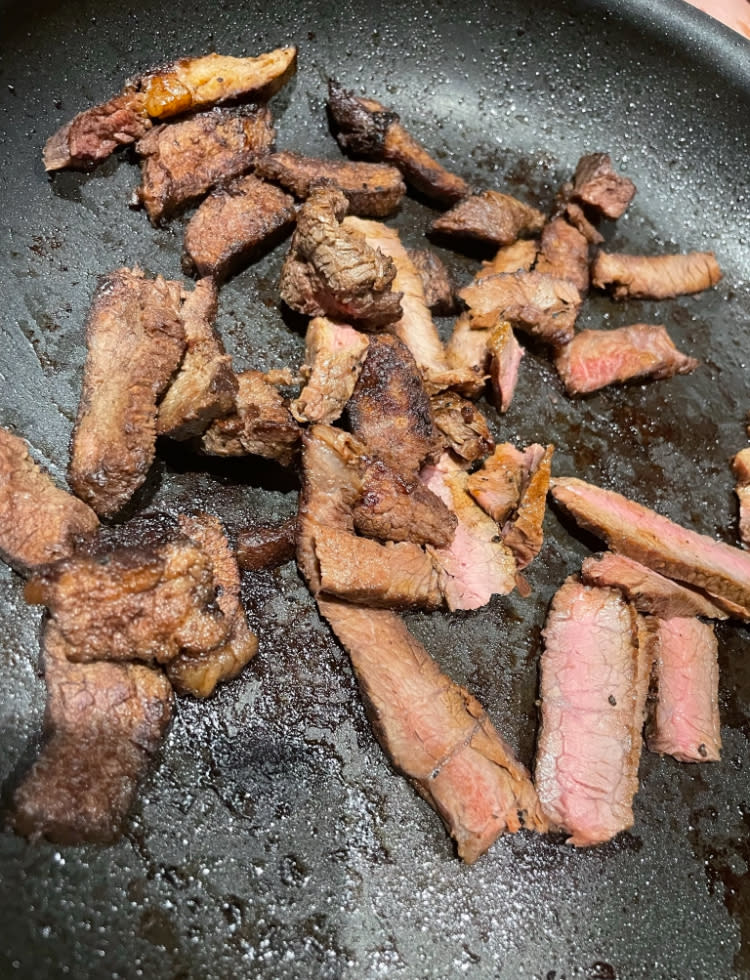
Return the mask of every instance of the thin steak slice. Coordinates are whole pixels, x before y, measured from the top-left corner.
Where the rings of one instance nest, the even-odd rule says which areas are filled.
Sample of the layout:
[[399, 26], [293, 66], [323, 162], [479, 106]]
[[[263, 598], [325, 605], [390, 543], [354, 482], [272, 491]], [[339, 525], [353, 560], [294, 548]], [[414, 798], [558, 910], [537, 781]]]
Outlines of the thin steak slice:
[[296, 514], [281, 521], [269, 522], [255, 522], [245, 527], [237, 534], [236, 556], [239, 568], [244, 571], [252, 571], [280, 566], [295, 558], [298, 521]]
[[683, 762], [720, 761], [721, 742], [718, 697], [719, 670], [718, 663], [718, 645], [713, 626], [697, 619], [681, 617], [657, 621], [658, 643], [654, 671], [657, 695], [652, 704], [647, 733], [648, 748], [654, 752], [671, 755]]
[[56, 625], [47, 622], [43, 636], [43, 663], [48, 695], [45, 724], [47, 738], [35, 763], [15, 791], [11, 817], [16, 832], [33, 839], [44, 837], [56, 843], [111, 842], [120, 835], [124, 821], [132, 805], [140, 779], [144, 775], [168, 725], [172, 710], [172, 690], [162, 672], [142, 665], [105, 663], [77, 664], [67, 660], [68, 647]]
[[526, 450], [525, 458], [526, 473], [522, 490], [515, 514], [502, 527], [502, 537], [505, 544], [515, 556], [517, 568], [521, 571], [538, 555], [543, 542], [543, 523], [546, 507], [546, 500], [550, 482], [552, 456], [554, 451], [554, 445], [550, 444], [540, 453], [541, 447], [535, 444]]
[[487, 455], [494, 449], [494, 441], [486, 418], [476, 405], [452, 391], [446, 391], [433, 396], [431, 400], [432, 411], [436, 426], [445, 436], [445, 448], [450, 448], [458, 457], [470, 463]]
[[185, 348], [184, 329], [180, 314], [181, 284], [159, 278], [147, 280], [141, 271], [122, 268], [101, 278], [86, 323], [87, 354], [84, 370], [82, 393], [72, 440], [68, 477], [71, 488], [101, 516], [112, 516], [123, 507], [145, 480], [155, 454], [157, 403], [178, 367]]
[[599, 251], [591, 267], [592, 282], [597, 288], [609, 290], [617, 301], [631, 298], [652, 299], [666, 299], [707, 289], [719, 282], [722, 276], [713, 252], [695, 252], [654, 256], [643, 256]]
[[541, 212], [508, 195], [492, 190], [488, 190], [467, 197], [433, 221], [429, 231], [442, 235], [463, 239], [471, 239], [500, 246], [509, 245], [522, 236], [536, 234], [542, 230], [546, 219]]
[[598, 217], [603, 217], [615, 220], [622, 216], [635, 195], [637, 189], [631, 180], [616, 173], [609, 155], [604, 153], [591, 153], [580, 158], [571, 184], [565, 186], [562, 193], [564, 197], [587, 207]]
[[257, 165], [255, 172], [265, 179], [279, 184], [298, 199], [307, 199], [316, 185], [330, 184], [342, 191], [348, 202], [348, 213], [375, 218], [388, 216], [397, 209], [406, 190], [399, 169], [388, 164], [337, 160], [325, 160], [304, 156], [289, 150], [266, 155]]
[[290, 407], [291, 413], [298, 422], [320, 422], [329, 423], [338, 419], [354, 390], [368, 347], [368, 338], [348, 325], [334, 322], [324, 317], [316, 317], [308, 323], [305, 341], [305, 361], [300, 373], [306, 382], [298, 398]]
[[486, 340], [486, 345], [490, 356], [489, 373], [496, 409], [503, 414], [509, 409], [516, 389], [521, 361], [525, 353], [517, 339], [510, 323], [497, 316], [495, 325], [489, 329]]
[[492, 259], [484, 262], [475, 276], [475, 280], [494, 275], [515, 273], [520, 271], [527, 272], [531, 270], [536, 261], [539, 248], [539, 241], [535, 239], [520, 239], [507, 245], [500, 247]]
[[422, 282], [426, 305], [431, 313], [436, 316], [447, 316], [456, 312], [456, 304], [454, 296], [454, 286], [449, 272], [445, 265], [438, 255], [432, 249], [407, 249], [407, 255]]
[[609, 385], [637, 379], [662, 379], [691, 372], [700, 364], [697, 360], [681, 353], [675, 346], [663, 326], [637, 324], [609, 330], [585, 330], [580, 332], [556, 354], [555, 365], [569, 395], [579, 395], [591, 393]]
[[545, 450], [536, 443], [525, 451], [519, 450], [510, 443], [504, 443], [497, 446], [491, 456], [485, 460], [482, 466], [468, 477], [465, 488], [488, 515], [501, 527], [517, 510], [523, 489], [528, 483], [532, 464], [539, 453], [539, 459]]
[[470, 864], [485, 852], [501, 833], [526, 829], [546, 832], [547, 824], [528, 773], [493, 727], [481, 705], [466, 691], [441, 672], [422, 645], [412, 636], [398, 616], [390, 612], [358, 608], [337, 601], [319, 600], [319, 609], [350, 656], [375, 734], [394, 767], [411, 781], [420, 794], [434, 807], [456, 842], [459, 856]]
[[632, 801], [639, 786], [637, 777], [643, 721], [644, 677], [647, 673], [639, 665], [637, 614], [616, 590], [591, 588], [570, 578], [554, 596], [544, 630], [544, 650], [541, 660], [541, 725], [535, 767], [535, 783], [543, 809], [551, 825], [567, 832], [570, 845], [587, 846], [606, 841], [633, 825]]
[[739, 539], [746, 548], [750, 548], [750, 448], [739, 451], [732, 459], [732, 468], [737, 481], [735, 489], [739, 504]]
[[79, 540], [94, 534], [99, 524], [97, 516], [87, 504], [55, 485], [48, 473], [40, 468], [30, 456], [27, 443], [0, 426], [0, 558], [21, 574], [27, 574], [39, 566], [70, 555]]
[[445, 351], [448, 363], [451, 368], [461, 372], [469, 378], [473, 378], [473, 382], [462, 385], [462, 392], [470, 397], [478, 397], [484, 391], [489, 368], [490, 358], [488, 347], [489, 330], [472, 329], [472, 322], [469, 314], [464, 312], [456, 320], [452, 334], [446, 346]]
[[571, 282], [583, 296], [589, 289], [589, 242], [585, 236], [562, 216], [558, 216], [546, 224], [541, 235], [540, 250], [534, 268], [536, 272], [548, 275]]
[[337, 140], [342, 148], [353, 156], [392, 163], [401, 171], [407, 183], [420, 193], [441, 204], [449, 205], [467, 195], [470, 189], [464, 180], [446, 169], [430, 156], [422, 145], [411, 136], [399, 120], [399, 116], [374, 99], [358, 97], [331, 79], [329, 83], [328, 108]]
[[611, 549], [669, 577], [704, 590], [734, 616], [750, 620], [750, 556], [746, 552], [682, 527], [657, 513], [612, 491], [605, 490], [575, 478], [554, 478], [550, 484], [553, 497], [581, 526], [606, 541]]

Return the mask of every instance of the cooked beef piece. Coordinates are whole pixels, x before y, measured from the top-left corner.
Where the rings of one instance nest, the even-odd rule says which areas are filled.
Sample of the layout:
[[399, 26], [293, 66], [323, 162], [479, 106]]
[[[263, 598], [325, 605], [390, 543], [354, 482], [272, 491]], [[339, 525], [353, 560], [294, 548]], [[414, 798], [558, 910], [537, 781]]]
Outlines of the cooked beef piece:
[[441, 440], [435, 426], [428, 397], [416, 364], [407, 347], [396, 337], [382, 335], [371, 339], [359, 377], [346, 411], [352, 431], [371, 453], [383, 459], [399, 474], [410, 475], [417, 472], [423, 461], [440, 452]]
[[702, 592], [679, 584], [633, 560], [618, 554], [605, 553], [585, 559], [582, 565], [581, 576], [586, 585], [617, 588], [635, 607], [639, 612], [663, 619], [697, 616], [723, 620], [729, 617], [727, 611], [716, 605]]
[[448, 171], [429, 155], [422, 145], [401, 125], [398, 115], [373, 99], [358, 97], [330, 79], [328, 107], [337, 139], [341, 147], [353, 156], [392, 163], [402, 172], [407, 183], [422, 194], [442, 204], [448, 205], [464, 197], [471, 190], [464, 180]]
[[475, 609], [485, 605], [494, 594], [509, 594], [516, 585], [516, 565], [512, 554], [501, 540], [497, 524], [478, 507], [467, 492], [468, 474], [445, 453], [436, 465], [425, 468], [422, 475], [425, 484], [445, 502], [456, 514], [458, 523], [452, 542], [447, 548], [428, 548], [439, 568], [441, 590], [450, 609]]
[[471, 462], [484, 457], [494, 449], [494, 441], [485, 417], [473, 403], [451, 391], [447, 391], [433, 396], [431, 400], [432, 411], [436, 426], [445, 436], [445, 448], [449, 448], [462, 459]]
[[546, 224], [541, 236], [540, 250], [535, 267], [536, 272], [571, 282], [581, 294], [585, 294], [589, 286], [589, 244], [585, 236], [563, 217], [558, 216]]
[[541, 212], [508, 195], [490, 189], [467, 197], [433, 221], [429, 231], [448, 236], [476, 240], [501, 246], [510, 244], [523, 235], [532, 235], [542, 231], [546, 218]]
[[212, 192], [198, 208], [185, 229], [183, 263], [184, 271], [196, 274], [200, 277], [211, 276], [220, 282], [276, 245], [285, 235], [295, 220], [294, 199], [277, 188], [251, 175], [245, 175]]
[[732, 466], [737, 482], [735, 489], [739, 504], [739, 536], [742, 543], [745, 547], [750, 548], [750, 449], [744, 449], [734, 456]]
[[31, 838], [45, 837], [56, 843], [111, 842], [117, 838], [133, 802], [138, 784], [160, 743], [172, 713], [172, 689], [162, 672], [142, 665], [105, 663], [79, 664], [67, 661], [67, 644], [53, 622], [46, 624], [43, 637], [43, 658], [48, 697], [45, 722], [47, 737], [37, 760], [15, 791], [11, 819], [17, 832]]
[[145, 480], [155, 453], [157, 403], [179, 365], [185, 347], [184, 330], [180, 314], [181, 284], [160, 278], [149, 280], [137, 269], [120, 269], [101, 278], [93, 299], [86, 326], [87, 356], [84, 368], [83, 387], [72, 442], [68, 475], [71, 488], [101, 516], [111, 516], [121, 509]]
[[266, 107], [249, 107], [244, 109], [215, 109], [197, 114], [183, 121], [157, 126], [138, 142], [136, 149], [142, 160], [142, 182], [134, 197], [134, 202], [144, 206], [152, 223], [157, 224], [198, 199], [219, 183], [236, 177], [250, 170], [258, 158], [271, 149], [275, 135], [270, 110]]
[[609, 385], [641, 378], [662, 379], [678, 374], [689, 374], [699, 365], [698, 361], [681, 353], [674, 345], [663, 326], [637, 324], [609, 330], [584, 330], [577, 334], [567, 345], [557, 352], [555, 365], [569, 395], [579, 395], [591, 393]]
[[604, 241], [603, 237], [595, 226], [588, 219], [582, 207], [574, 202], [568, 201], [564, 206], [564, 213], [570, 224], [574, 226], [589, 243], [595, 245], [600, 244]]
[[298, 520], [296, 514], [282, 521], [270, 523], [255, 523], [241, 531], [237, 536], [236, 558], [239, 566], [244, 572], [276, 567], [292, 560], [295, 556]]
[[258, 164], [255, 172], [261, 177], [279, 184], [299, 199], [307, 199], [316, 185], [330, 184], [338, 188], [347, 197], [349, 213], [369, 217], [384, 217], [393, 213], [398, 207], [406, 189], [398, 169], [387, 164], [318, 159], [304, 156], [294, 152], [284, 151], [266, 155]]
[[593, 286], [611, 291], [616, 300], [631, 298], [654, 299], [667, 299], [704, 290], [714, 285], [721, 279], [722, 275], [713, 253], [695, 252], [655, 256], [645, 256], [610, 253], [601, 250], [594, 259], [591, 269]]
[[339, 417], [354, 390], [368, 347], [368, 338], [346, 324], [336, 323], [323, 317], [316, 317], [307, 325], [305, 362], [301, 371], [306, 383], [297, 399], [290, 407], [293, 417], [300, 422], [333, 422]]
[[490, 358], [489, 370], [495, 405], [499, 412], [505, 413], [510, 406], [516, 388], [521, 360], [525, 352], [517, 340], [510, 323], [498, 317], [495, 326], [489, 330], [486, 343]]
[[193, 292], [185, 292], [181, 315], [185, 333], [186, 350], [178, 372], [172, 381], [159, 406], [156, 427], [157, 434], [179, 440], [201, 435], [213, 420], [230, 414], [234, 409], [238, 384], [232, 368], [231, 357], [226, 354], [223, 344], [214, 329], [218, 300], [217, 287], [212, 279], [199, 280]]
[[469, 397], [478, 397], [484, 391], [490, 360], [488, 345], [490, 330], [472, 329], [470, 314], [462, 313], [457, 319], [450, 339], [446, 347], [446, 355], [449, 367], [464, 374], [468, 378], [473, 377], [473, 385], [467, 381], [460, 389]]
[[658, 638], [654, 670], [656, 697], [652, 699], [647, 735], [647, 747], [654, 752], [671, 755], [682, 762], [720, 761], [721, 742], [718, 697], [719, 670], [718, 663], [718, 645], [713, 626], [697, 618], [678, 618], [656, 620]]
[[468, 477], [465, 488], [488, 515], [501, 527], [517, 510], [523, 489], [527, 486], [530, 478], [532, 462], [544, 452], [543, 447], [535, 444], [525, 451], [519, 450], [510, 443], [504, 443], [497, 446], [491, 456], [485, 460], [482, 466]]
[[544, 650], [541, 660], [541, 725], [535, 767], [535, 783], [543, 809], [551, 825], [569, 833], [568, 843], [584, 847], [606, 841], [633, 825], [632, 800], [639, 786], [637, 777], [643, 721], [644, 677], [648, 675], [639, 664], [637, 614], [616, 590], [592, 588], [570, 579], [556, 592], [544, 629]]
[[432, 314], [438, 316], [447, 316], [456, 312], [453, 283], [449, 272], [445, 265], [438, 255], [430, 249], [408, 249], [407, 254], [422, 282], [425, 298], [425, 303]]
[[145, 136], [153, 125], [147, 113], [145, 96], [127, 85], [124, 91], [101, 105], [95, 106], [76, 115], [73, 120], [65, 124], [48, 139], [43, 149], [43, 158], [46, 172], [67, 168], [90, 169], [108, 156], [118, 147], [131, 144]]
[[376, 329], [401, 317], [401, 295], [392, 287], [396, 272], [393, 262], [378, 249], [371, 246], [359, 230], [341, 223], [347, 211], [347, 201], [342, 192], [333, 187], [316, 187], [298, 213], [296, 230], [281, 272], [280, 289], [282, 298], [292, 309], [310, 316], [323, 315], [354, 322], [365, 329]]
[[78, 540], [94, 533], [99, 523], [97, 516], [86, 504], [55, 485], [49, 475], [36, 464], [29, 454], [28, 443], [0, 426], [0, 558], [23, 575], [39, 566], [70, 555]]
[[750, 620], [750, 556], [746, 552], [682, 527], [655, 512], [612, 491], [605, 490], [575, 478], [556, 478], [550, 483], [553, 497], [581, 526], [606, 541], [611, 549], [669, 577], [704, 590], [733, 615]]
[[377, 738], [396, 769], [408, 778], [442, 818], [464, 861], [471, 863], [487, 850], [499, 834], [524, 828], [544, 832], [548, 826], [527, 772], [495, 730], [480, 704], [466, 691], [441, 672], [422, 645], [409, 632], [399, 617], [391, 612], [359, 608], [340, 602], [320, 599], [318, 607], [349, 654]]
[[512, 326], [557, 346], [568, 343], [574, 335], [574, 324], [582, 302], [579, 292], [570, 282], [535, 272], [520, 272], [486, 277], [470, 284], [460, 291], [459, 295], [467, 304], [472, 312], [481, 316], [492, 313], [500, 319], [509, 321]]
[[517, 568], [521, 571], [533, 560], [540, 551], [543, 541], [543, 523], [551, 472], [551, 461], [555, 446], [550, 444], [540, 453], [541, 447], [535, 445], [526, 450], [526, 456], [530, 461], [528, 472], [515, 515], [502, 527], [502, 537], [505, 544], [515, 556]]
[[611, 157], [604, 153], [593, 153], [580, 158], [571, 185], [566, 185], [563, 189], [564, 196], [589, 208], [598, 216], [614, 219], [621, 217], [636, 193], [636, 188], [632, 181], [617, 174], [612, 165]]
[[479, 279], [494, 275], [514, 273], [520, 271], [527, 272], [531, 270], [536, 260], [539, 249], [539, 241], [535, 239], [520, 239], [500, 248], [491, 260], [483, 262], [481, 268], [475, 275], [475, 279]]

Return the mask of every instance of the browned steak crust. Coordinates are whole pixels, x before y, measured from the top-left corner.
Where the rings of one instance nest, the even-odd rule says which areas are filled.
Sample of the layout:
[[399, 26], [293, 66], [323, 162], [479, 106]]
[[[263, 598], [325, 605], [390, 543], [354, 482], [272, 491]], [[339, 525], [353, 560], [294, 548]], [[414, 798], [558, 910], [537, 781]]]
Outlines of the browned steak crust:
[[546, 219], [541, 212], [508, 195], [490, 190], [468, 196], [432, 222], [431, 231], [444, 235], [460, 238], [468, 238], [501, 246], [511, 244], [522, 235], [535, 234], [541, 231]]

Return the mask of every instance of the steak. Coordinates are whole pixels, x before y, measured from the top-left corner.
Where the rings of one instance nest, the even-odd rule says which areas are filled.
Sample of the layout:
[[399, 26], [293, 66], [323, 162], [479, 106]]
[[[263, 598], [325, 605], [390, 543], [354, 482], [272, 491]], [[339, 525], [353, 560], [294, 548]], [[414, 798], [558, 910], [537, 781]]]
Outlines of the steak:
[[432, 396], [431, 401], [432, 410], [436, 426], [445, 436], [444, 448], [449, 448], [459, 457], [469, 463], [484, 457], [494, 449], [494, 441], [486, 418], [473, 403], [453, 392], [448, 391]]
[[615, 220], [623, 215], [635, 195], [636, 188], [632, 181], [617, 174], [608, 155], [604, 153], [591, 153], [580, 158], [571, 184], [563, 188], [563, 196], [588, 208], [597, 216]]
[[368, 347], [367, 337], [345, 324], [336, 323], [323, 317], [317, 317], [309, 322], [307, 329], [305, 363], [300, 372], [307, 381], [298, 398], [290, 407], [292, 415], [298, 422], [320, 422], [329, 423], [338, 419], [354, 390]]
[[750, 449], [744, 449], [735, 455], [732, 461], [732, 468], [737, 481], [735, 489], [739, 505], [739, 539], [746, 548], [750, 547]]
[[124, 91], [106, 102], [79, 113], [69, 122], [65, 124], [46, 141], [43, 152], [44, 167], [47, 172], [68, 168], [79, 169], [91, 169], [121, 146], [129, 145], [144, 137], [153, 125], [147, 113], [145, 96], [127, 85]]
[[534, 268], [536, 272], [571, 282], [583, 296], [589, 289], [589, 242], [585, 236], [562, 216], [558, 216], [546, 224], [542, 232], [540, 244], [540, 251]]
[[587, 217], [582, 207], [578, 204], [572, 201], [568, 201], [563, 207], [564, 214], [570, 224], [574, 226], [586, 239], [589, 243], [595, 245], [600, 244], [605, 240], [596, 227]]
[[430, 249], [407, 249], [407, 254], [410, 261], [421, 280], [426, 304], [431, 314], [438, 316], [448, 316], [456, 312], [456, 304], [454, 296], [454, 286], [449, 272], [445, 265], [438, 255]]
[[640, 256], [600, 251], [594, 260], [591, 270], [593, 286], [611, 291], [615, 299], [620, 300], [631, 298], [650, 299], [666, 299], [702, 291], [718, 283], [722, 275], [713, 253], [694, 252], [656, 256]]
[[509, 245], [522, 236], [536, 234], [542, 230], [546, 219], [541, 212], [508, 195], [490, 189], [464, 198], [449, 210], [435, 219], [430, 227], [431, 232], [450, 237], [475, 240], [500, 246]]
[[509, 409], [516, 389], [521, 361], [525, 352], [517, 340], [510, 323], [497, 317], [496, 325], [489, 330], [486, 343], [490, 358], [489, 373], [496, 409], [503, 414]]
[[544, 448], [535, 444], [525, 451], [518, 450], [510, 443], [504, 443], [497, 446], [491, 456], [485, 460], [482, 466], [468, 477], [466, 484], [467, 491], [482, 508], [501, 528], [517, 509], [521, 498], [522, 489], [528, 484], [533, 460], [537, 458], [536, 453], [543, 454]]
[[510, 274], [521, 271], [530, 272], [536, 261], [539, 248], [539, 241], [535, 239], [519, 239], [510, 244], [500, 247], [492, 259], [484, 262], [475, 276], [475, 280], [499, 274]]
[[236, 557], [239, 566], [244, 572], [276, 567], [291, 561], [295, 557], [298, 521], [296, 514], [284, 520], [270, 523], [255, 523], [243, 529], [237, 536]]
[[540, 551], [543, 541], [543, 523], [546, 507], [546, 500], [550, 482], [552, 456], [554, 451], [554, 446], [550, 444], [544, 450], [540, 457], [540, 447], [535, 445], [526, 450], [525, 455], [528, 461], [528, 473], [515, 514], [502, 528], [502, 539], [515, 557], [517, 568], [521, 571], [533, 560]]
[[446, 348], [446, 355], [450, 368], [460, 372], [469, 379], [473, 377], [473, 383], [466, 382], [462, 387], [462, 391], [470, 397], [478, 397], [484, 391], [490, 359], [488, 347], [489, 330], [472, 329], [472, 322], [468, 313], [462, 313], [456, 320], [452, 334]]

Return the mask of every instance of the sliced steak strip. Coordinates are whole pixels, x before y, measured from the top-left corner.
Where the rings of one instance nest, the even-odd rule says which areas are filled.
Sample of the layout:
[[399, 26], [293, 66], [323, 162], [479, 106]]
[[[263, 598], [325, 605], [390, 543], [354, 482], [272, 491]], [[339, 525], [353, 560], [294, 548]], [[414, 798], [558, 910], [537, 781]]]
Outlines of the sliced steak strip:
[[526, 769], [517, 761], [475, 698], [441, 672], [422, 645], [410, 634], [399, 617], [390, 612], [358, 608], [339, 602], [319, 600], [319, 608], [350, 657], [376, 736], [395, 768], [408, 778], [442, 818], [464, 861], [471, 863], [484, 853], [501, 833], [527, 829], [543, 832], [548, 828]]
[[124, 91], [101, 105], [95, 106], [76, 115], [73, 120], [65, 124], [46, 141], [43, 152], [44, 167], [47, 172], [68, 168], [81, 169], [90, 169], [107, 157], [119, 147], [131, 144], [144, 137], [153, 125], [147, 113], [145, 95], [136, 91], [135, 86], [126, 86]]
[[518, 449], [510, 443], [504, 443], [497, 446], [491, 456], [485, 460], [481, 468], [470, 475], [466, 482], [466, 489], [482, 508], [501, 527], [517, 510], [523, 489], [528, 483], [532, 462], [536, 455], [536, 450], [543, 454], [543, 447], [534, 444], [525, 452]]
[[541, 660], [541, 724], [535, 768], [535, 784], [543, 808], [552, 825], [569, 833], [568, 843], [583, 847], [606, 841], [633, 825], [632, 800], [638, 788], [637, 772], [640, 753], [645, 671], [639, 667], [639, 649], [636, 613], [616, 590], [589, 588], [570, 578], [555, 595], [544, 629], [544, 650]]
[[426, 305], [432, 314], [438, 316], [447, 316], [453, 314], [456, 310], [453, 283], [449, 272], [444, 263], [436, 253], [429, 249], [407, 249], [407, 254], [422, 283]]
[[431, 400], [432, 411], [436, 426], [445, 436], [445, 448], [449, 448], [465, 461], [472, 462], [489, 454], [494, 448], [494, 441], [486, 418], [473, 403], [453, 392], [447, 391], [433, 396]]
[[462, 313], [457, 319], [450, 339], [446, 347], [446, 355], [450, 368], [460, 371], [469, 378], [473, 377], [473, 384], [466, 383], [460, 388], [469, 397], [478, 397], [484, 390], [486, 382], [490, 356], [488, 346], [489, 330], [473, 329], [469, 313]]
[[282, 521], [267, 523], [256, 523], [243, 529], [237, 536], [236, 557], [239, 566], [244, 572], [276, 567], [293, 560], [296, 550], [298, 520], [296, 514]]
[[296, 215], [293, 199], [279, 189], [251, 175], [238, 178], [211, 193], [198, 208], [185, 229], [183, 261], [183, 269], [200, 277], [209, 276], [221, 281], [276, 245], [287, 232], [293, 223]]
[[553, 497], [581, 526], [606, 541], [611, 549], [670, 577], [703, 590], [735, 616], [750, 619], [750, 555], [741, 550], [682, 527], [655, 512], [612, 491], [605, 490], [575, 478], [555, 478], [551, 484]]
[[180, 315], [181, 283], [161, 279], [147, 280], [139, 269], [120, 269], [101, 278], [86, 323], [87, 355], [84, 368], [83, 387], [73, 437], [68, 475], [71, 488], [101, 516], [111, 516], [121, 509], [145, 480], [155, 454], [157, 403], [179, 365], [185, 348], [184, 329]]
[[432, 222], [430, 232], [457, 238], [476, 240], [500, 246], [509, 245], [522, 236], [536, 234], [542, 230], [546, 219], [541, 212], [508, 195], [490, 190], [468, 196]]
[[515, 556], [517, 568], [521, 571], [533, 560], [540, 551], [543, 541], [543, 523], [551, 473], [551, 461], [555, 446], [549, 444], [540, 455], [540, 447], [535, 445], [526, 450], [525, 455], [528, 467], [527, 474], [515, 515], [502, 527], [502, 537], [505, 544]]
[[623, 215], [635, 195], [636, 188], [632, 181], [617, 174], [607, 153], [591, 153], [580, 158], [571, 185], [567, 185], [563, 190], [563, 194], [569, 199], [590, 208], [597, 216], [615, 220]]
[[509, 274], [521, 271], [530, 272], [536, 261], [539, 248], [539, 241], [535, 239], [520, 239], [500, 248], [491, 260], [483, 262], [481, 267], [475, 276], [475, 280], [499, 274]]
[[308, 157], [287, 150], [267, 155], [259, 161], [255, 171], [261, 177], [279, 184], [298, 199], [305, 199], [309, 197], [314, 187], [321, 184], [330, 184], [338, 188], [347, 197], [349, 214], [375, 218], [388, 216], [397, 209], [406, 190], [399, 169], [387, 164], [338, 160], [325, 160]]
[[564, 213], [569, 223], [575, 227], [586, 239], [591, 244], [596, 245], [600, 244], [605, 240], [594, 224], [589, 221], [582, 207], [578, 204], [569, 200], [564, 206]]
[[399, 116], [374, 99], [358, 97], [330, 79], [328, 106], [336, 137], [342, 149], [354, 156], [393, 163], [402, 173], [407, 183], [419, 192], [441, 204], [451, 204], [468, 194], [470, 189], [463, 179], [449, 172], [430, 156], [421, 144], [411, 136], [399, 121]]
[[33, 839], [44, 837], [56, 843], [111, 842], [121, 834], [123, 822], [132, 805], [138, 785], [160, 743], [172, 713], [172, 689], [162, 672], [141, 665], [104, 663], [78, 664], [67, 661], [68, 646], [54, 623], [46, 623], [43, 638], [43, 662], [48, 695], [45, 723], [47, 736], [37, 760], [15, 791], [11, 819], [17, 832]]
[[584, 560], [581, 573], [584, 583], [593, 586], [617, 588], [635, 607], [639, 612], [663, 619], [698, 616], [723, 620], [728, 618], [728, 612], [715, 604], [700, 591], [678, 584], [647, 567], [622, 555], [609, 553], [604, 553], [594, 557], [590, 557]]
[[609, 330], [583, 330], [556, 354], [555, 365], [569, 395], [579, 395], [591, 393], [609, 385], [637, 379], [662, 379], [692, 372], [698, 365], [698, 361], [681, 353], [675, 346], [663, 326], [637, 324]]
[[571, 282], [583, 296], [589, 288], [589, 243], [585, 236], [563, 217], [558, 216], [546, 224], [541, 235], [540, 250], [535, 267], [536, 272]]
[[718, 645], [713, 626], [697, 619], [683, 617], [656, 621], [658, 640], [654, 670], [656, 697], [652, 701], [647, 734], [648, 748], [654, 752], [671, 755], [682, 762], [720, 761], [721, 742], [718, 697], [719, 672], [718, 661]]
[[323, 317], [315, 317], [307, 326], [305, 362], [301, 371], [306, 383], [298, 398], [290, 407], [292, 415], [298, 422], [333, 422], [339, 417], [354, 390], [368, 347], [368, 338], [348, 325], [337, 323]]
[[99, 524], [97, 516], [88, 505], [54, 484], [50, 475], [39, 467], [30, 456], [27, 443], [0, 426], [0, 557], [18, 572], [25, 575], [39, 566], [69, 555], [79, 540], [94, 534]]
[[740, 540], [745, 547], [750, 548], [750, 448], [742, 450], [732, 459], [732, 468], [737, 481], [735, 489], [739, 504], [739, 534]]
[[503, 414], [509, 409], [517, 385], [521, 361], [525, 353], [516, 338], [510, 323], [497, 317], [496, 325], [488, 331], [486, 343], [490, 358], [489, 373], [496, 409]]
[[597, 288], [609, 290], [617, 301], [629, 298], [654, 299], [666, 299], [702, 291], [718, 283], [722, 275], [713, 253], [695, 252], [654, 256], [643, 256], [599, 251], [591, 267], [592, 282]]

